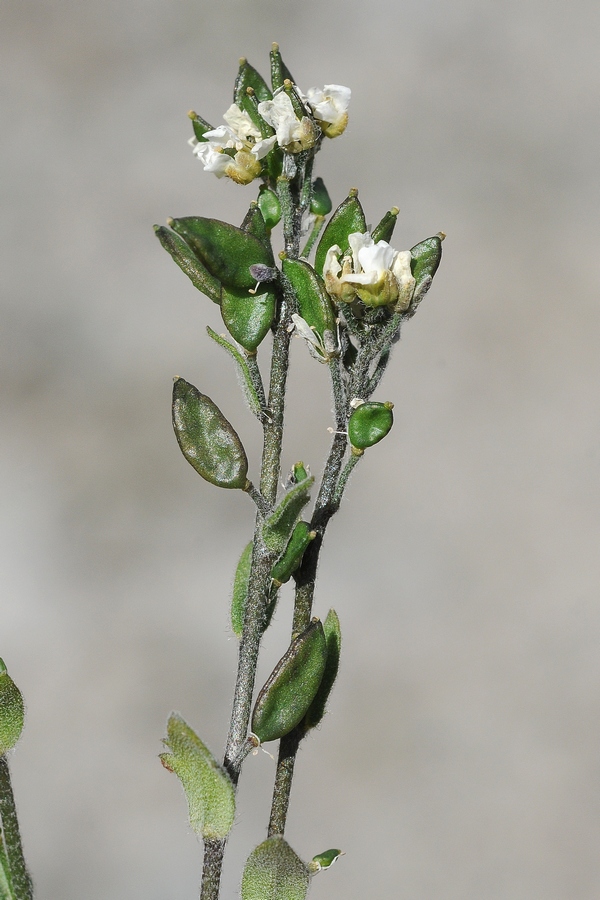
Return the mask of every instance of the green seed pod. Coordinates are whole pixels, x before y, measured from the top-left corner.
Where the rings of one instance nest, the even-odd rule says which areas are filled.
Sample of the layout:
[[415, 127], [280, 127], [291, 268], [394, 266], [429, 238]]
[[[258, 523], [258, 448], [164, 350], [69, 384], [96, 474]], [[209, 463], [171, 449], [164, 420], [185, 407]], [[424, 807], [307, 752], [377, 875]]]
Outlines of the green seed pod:
[[339, 620], [336, 611], [330, 608], [323, 627], [327, 650], [327, 658], [323, 676], [316, 694], [306, 714], [299, 727], [303, 734], [320, 724], [325, 714], [327, 703], [338, 673], [341, 650], [341, 632]]
[[167, 729], [167, 737], [163, 742], [170, 752], [160, 754], [160, 760], [166, 769], [175, 773], [182, 783], [188, 803], [190, 824], [195, 833], [207, 840], [221, 840], [227, 836], [233, 824], [235, 815], [235, 802], [234, 789], [228, 774], [217, 762], [208, 749], [194, 732], [179, 715], [173, 713], [168, 720]]
[[322, 624], [319, 619], [314, 618], [306, 630], [297, 637], [277, 664], [258, 695], [252, 715], [251, 730], [262, 743], [279, 739], [289, 733], [303, 718], [315, 697], [324, 673], [327, 659], [327, 646]]
[[314, 477], [309, 477], [289, 489], [271, 515], [266, 518], [262, 527], [262, 538], [268, 550], [278, 556], [282, 554], [287, 546], [297, 521], [304, 506], [309, 502], [311, 489], [314, 483]]
[[241, 107], [241, 102], [247, 94], [247, 88], [249, 87], [253, 89], [259, 101], [271, 100], [273, 95], [265, 81], [255, 68], [249, 64], [245, 58], [240, 58], [240, 65], [234, 88], [234, 102]]
[[322, 178], [318, 177], [313, 183], [312, 187], [313, 189], [310, 207], [310, 212], [318, 216], [328, 216], [332, 209], [332, 202]]
[[303, 555], [311, 541], [316, 537], [316, 532], [311, 529], [309, 524], [303, 521], [299, 521], [296, 525], [293, 531], [288, 544], [284, 552], [274, 566], [271, 572], [271, 577], [278, 586], [288, 582], [292, 575], [299, 567], [302, 561]]
[[164, 248], [172, 257], [177, 264], [190, 279], [196, 288], [216, 303], [220, 303], [221, 284], [218, 279], [211, 275], [195, 254], [182, 238], [164, 226], [154, 226], [155, 233]]
[[0, 756], [4, 755], [16, 745], [22, 732], [24, 724], [24, 704], [22, 694], [9, 675], [2, 659], [0, 659]]
[[274, 92], [282, 86], [285, 80], [295, 83], [295, 81], [289, 70], [283, 61], [277, 43], [273, 43], [270, 55], [272, 88]]
[[258, 199], [258, 204], [266, 225], [268, 232], [280, 222], [282, 213], [280, 201], [275, 192], [263, 185], [260, 189]]
[[325, 288], [324, 282], [308, 262], [302, 259], [291, 259], [284, 257], [282, 261], [282, 269], [292, 286], [297, 299], [299, 315], [305, 320], [309, 327], [320, 339], [324, 354], [329, 359], [338, 355], [340, 350], [337, 335], [337, 325], [335, 311], [330, 297]]
[[278, 835], [269, 838], [254, 849], [247, 860], [242, 877], [241, 894], [242, 900], [305, 900], [309, 885], [309, 869], [282, 836]]
[[188, 112], [188, 117], [191, 119], [194, 132], [194, 135], [199, 142], [206, 142], [205, 133], [214, 129], [212, 125], [211, 125], [194, 111]]
[[318, 274], [322, 274], [326, 256], [329, 249], [336, 244], [340, 247], [343, 255], [347, 254], [349, 250], [348, 236], [355, 232], [366, 233], [367, 227], [364, 212], [358, 198], [358, 193], [357, 189], [352, 189], [347, 197], [334, 212], [322, 235], [317, 248], [315, 258], [315, 268]]
[[333, 863], [342, 855], [344, 855], [344, 851], [337, 849], [330, 849], [315, 856], [308, 865], [309, 872], [313, 874], [324, 869], [330, 868]]
[[272, 251], [252, 235], [228, 223], [208, 218], [190, 216], [167, 221], [171, 228], [181, 236], [208, 271], [226, 287], [241, 290], [253, 288], [255, 283], [249, 269], [251, 265], [259, 263], [270, 266], [275, 265]]
[[394, 207], [389, 211], [387, 212], [377, 226], [373, 229], [372, 234], [373, 241], [377, 243], [382, 240], [388, 243], [391, 239], [396, 223], [399, 212], [398, 207]]
[[224, 286], [221, 293], [221, 313], [225, 326], [233, 338], [250, 353], [254, 353], [267, 334], [275, 317], [277, 304], [276, 296], [273, 290], [268, 289], [256, 294], [251, 294], [243, 290], [226, 289]]
[[254, 236], [272, 253], [269, 232], [258, 202], [252, 201], [241, 227], [243, 231]]
[[433, 279], [441, 261], [442, 251], [442, 241], [445, 236], [442, 231], [436, 235], [421, 242], [411, 248], [411, 270], [416, 283], [415, 286], [415, 296], [418, 296], [426, 279]]
[[348, 422], [348, 434], [352, 447], [360, 451], [377, 443], [387, 435], [393, 424], [393, 403], [381, 403], [372, 401], [363, 403], [352, 412]]
[[185, 458], [200, 475], [212, 484], [220, 487], [246, 489], [249, 484], [247, 478], [248, 463], [245, 451], [235, 430], [210, 398], [202, 394], [192, 385], [181, 378], [177, 378], [174, 384], [172, 413], [174, 430], [181, 450]]

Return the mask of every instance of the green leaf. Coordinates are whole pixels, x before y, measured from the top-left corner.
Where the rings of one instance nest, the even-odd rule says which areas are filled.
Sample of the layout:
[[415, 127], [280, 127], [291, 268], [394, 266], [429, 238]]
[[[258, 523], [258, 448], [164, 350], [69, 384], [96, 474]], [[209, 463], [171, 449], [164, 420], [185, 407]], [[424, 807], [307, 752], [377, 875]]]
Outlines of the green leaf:
[[223, 287], [221, 294], [221, 313], [225, 326], [233, 338], [250, 353], [254, 353], [269, 331], [276, 314], [277, 300], [275, 292], [271, 289], [262, 289], [261, 293], [251, 294], [246, 290], [236, 290]]
[[325, 715], [327, 703], [338, 673], [341, 650], [341, 632], [339, 620], [336, 611], [330, 608], [323, 627], [327, 650], [327, 657], [323, 676], [316, 694], [300, 726], [301, 731], [305, 734], [311, 729], [319, 725]]
[[267, 839], [252, 851], [245, 865], [241, 888], [241, 900], [305, 900], [310, 881], [308, 868], [282, 836], [277, 835]]
[[295, 81], [289, 70], [283, 61], [277, 44], [273, 43], [270, 54], [271, 70], [271, 79], [273, 91], [274, 92], [283, 85], [284, 81], [288, 80], [295, 84]]
[[261, 263], [272, 267], [274, 263], [272, 250], [268, 248], [257, 238], [241, 229], [216, 219], [191, 216], [169, 220], [170, 227], [181, 236], [208, 271], [226, 287], [241, 290], [254, 288], [255, 282], [249, 270], [249, 266]]
[[226, 771], [219, 765], [205, 745], [179, 715], [173, 713], [168, 720], [167, 737], [163, 742], [170, 752], [160, 754], [161, 762], [166, 769], [175, 773], [182, 783], [188, 802], [190, 825], [197, 834], [208, 840], [220, 840], [227, 836], [233, 825], [235, 814], [235, 799], [233, 785]]
[[244, 549], [237, 566], [234, 578], [231, 611], [231, 621], [232, 629], [237, 638], [241, 638], [244, 622], [245, 613], [247, 602], [248, 589], [252, 558], [253, 542], [251, 541]]
[[393, 207], [390, 211], [387, 212], [377, 226], [373, 229], [372, 234], [373, 241], [377, 243], [382, 240], [389, 243], [391, 239], [397, 220], [399, 210], [397, 207]]
[[247, 475], [248, 461], [242, 444], [234, 429], [210, 398], [202, 394], [192, 385], [181, 378], [177, 378], [174, 384], [172, 413], [174, 430], [181, 450], [185, 458], [200, 475], [214, 485], [225, 488], [237, 489], [246, 489], [248, 485]]
[[337, 328], [336, 317], [333, 305], [322, 279], [307, 261], [300, 259], [289, 259], [285, 257], [282, 262], [282, 271], [291, 284], [297, 299], [299, 315], [306, 321], [309, 326], [321, 339], [324, 351], [329, 358], [338, 355], [340, 350], [337, 338]]
[[155, 233], [163, 246], [182, 270], [190, 279], [196, 288], [216, 303], [220, 302], [221, 283], [210, 273], [182, 238], [164, 226], [154, 226]]
[[303, 718], [315, 697], [324, 673], [327, 659], [327, 646], [322, 624], [319, 619], [314, 618], [306, 630], [297, 637], [277, 664], [257, 697], [252, 716], [251, 730], [260, 739], [261, 743], [279, 739], [289, 733]]
[[0, 658], [0, 756], [4, 755], [15, 746], [21, 735], [24, 724], [24, 704], [22, 694], [8, 673], [4, 662]]
[[366, 448], [372, 446], [382, 440], [389, 432], [393, 424], [393, 403], [381, 403], [372, 401], [363, 403], [352, 412], [348, 422], [348, 435], [352, 447], [362, 451]]
[[300, 521], [296, 524], [287, 546], [281, 557], [278, 559], [271, 572], [271, 576], [277, 585], [281, 585], [288, 582], [292, 575], [300, 567], [304, 553], [311, 542], [316, 536], [316, 532], [312, 530], [307, 522]]
[[257, 418], [261, 419], [262, 413], [262, 404], [252, 380], [247, 361], [234, 345], [223, 336], [218, 334], [207, 325], [207, 332], [211, 338], [228, 352], [234, 361], [245, 398], [248, 405], [251, 411]]
[[440, 264], [442, 253], [442, 241], [445, 235], [441, 232], [436, 235], [421, 242], [411, 248], [411, 270], [416, 283], [415, 286], [415, 296], [418, 296], [426, 280], [433, 278]]
[[358, 191], [353, 189], [332, 215], [322, 235], [316, 250], [315, 261], [315, 268], [318, 274], [322, 275], [326, 256], [329, 249], [336, 244], [340, 247], [343, 255], [347, 255], [349, 248], [348, 236], [353, 233], [366, 233], [367, 227], [364, 212], [358, 198]]
[[262, 527], [262, 538], [268, 550], [278, 555], [282, 554], [288, 544], [297, 521], [304, 506], [309, 502], [311, 489], [314, 483], [314, 477], [311, 476], [290, 488], [283, 497], [271, 515], [266, 518]]
[[247, 88], [251, 87], [255, 93], [259, 102], [272, 99], [273, 95], [265, 81], [255, 68], [249, 64], [245, 58], [240, 59], [240, 66], [234, 88], [234, 102], [241, 107], [241, 101], [246, 96]]

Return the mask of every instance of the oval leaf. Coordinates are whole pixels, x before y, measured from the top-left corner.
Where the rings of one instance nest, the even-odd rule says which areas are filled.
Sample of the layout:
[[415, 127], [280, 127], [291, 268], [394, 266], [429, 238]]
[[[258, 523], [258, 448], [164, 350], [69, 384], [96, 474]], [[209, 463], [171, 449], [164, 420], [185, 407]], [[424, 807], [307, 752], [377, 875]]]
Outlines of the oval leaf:
[[310, 878], [308, 868], [282, 836], [277, 835], [269, 838], [253, 850], [247, 860], [242, 879], [241, 892], [241, 900], [304, 900], [307, 894]]
[[327, 657], [327, 647], [322, 624], [316, 617], [304, 632], [297, 637], [277, 664], [257, 697], [252, 717], [251, 729], [261, 742], [276, 740], [288, 734], [304, 717], [317, 692], [324, 673]]
[[265, 519], [262, 528], [262, 537], [267, 549], [278, 556], [283, 553], [290, 539], [301, 512], [310, 499], [310, 491], [314, 483], [314, 477], [311, 476], [290, 488], [286, 493], [272, 514]]
[[233, 824], [235, 815], [235, 798], [233, 785], [227, 773], [216, 761], [205, 745], [181, 717], [174, 713], [169, 718], [167, 729], [167, 737], [163, 742], [171, 752], [160, 754], [161, 762], [166, 769], [175, 773], [183, 785], [188, 803], [190, 824], [195, 832], [207, 840], [224, 839], [228, 834]]
[[177, 264], [190, 279], [196, 288], [216, 303], [220, 303], [221, 284], [205, 267], [182, 238], [164, 226], [154, 226], [155, 233], [164, 248], [172, 257]]
[[300, 567], [304, 553], [311, 542], [316, 536], [316, 532], [312, 530], [307, 522], [301, 521], [296, 524], [286, 548], [282, 555], [274, 566], [271, 572], [271, 576], [278, 586], [288, 582], [293, 573]]
[[21, 735], [24, 724], [24, 704], [22, 694], [8, 673], [4, 662], [0, 658], [0, 756], [4, 755], [15, 746]]
[[220, 487], [245, 489], [248, 484], [247, 478], [248, 462], [244, 449], [236, 432], [212, 400], [182, 378], [177, 378], [174, 383], [172, 413], [174, 430], [181, 450], [185, 458], [200, 475], [212, 484]]
[[170, 227], [182, 237], [208, 271], [224, 285], [236, 289], [251, 289], [255, 282], [249, 270], [250, 266], [255, 264], [274, 265], [274, 261], [272, 251], [251, 234], [226, 222], [209, 218], [191, 216], [169, 220]]
[[331, 357], [340, 351], [337, 342], [337, 326], [334, 308], [322, 278], [315, 271], [307, 261], [300, 259], [292, 259], [284, 258], [282, 262], [282, 269], [285, 276], [289, 279], [297, 299], [299, 314], [319, 337]]
[[225, 326], [233, 338], [250, 353], [254, 353], [269, 331], [276, 314], [277, 300], [273, 290], [264, 290], [260, 293], [251, 294], [246, 290], [236, 290], [223, 287], [221, 294], [221, 313]]
[[417, 297], [426, 279], [432, 279], [438, 268], [441, 260], [442, 252], [442, 237], [440, 237], [440, 233], [417, 244], [411, 250], [411, 269], [415, 282], [415, 294]]
[[325, 715], [327, 703], [338, 673], [341, 650], [341, 632], [339, 619], [335, 610], [330, 609], [323, 627], [327, 650], [327, 658], [324, 673], [317, 692], [300, 726], [304, 734], [313, 728], [319, 725]]
[[393, 404], [370, 401], [363, 403], [352, 412], [348, 422], [348, 434], [351, 445], [355, 448], [362, 450], [379, 442], [388, 434], [393, 424]]

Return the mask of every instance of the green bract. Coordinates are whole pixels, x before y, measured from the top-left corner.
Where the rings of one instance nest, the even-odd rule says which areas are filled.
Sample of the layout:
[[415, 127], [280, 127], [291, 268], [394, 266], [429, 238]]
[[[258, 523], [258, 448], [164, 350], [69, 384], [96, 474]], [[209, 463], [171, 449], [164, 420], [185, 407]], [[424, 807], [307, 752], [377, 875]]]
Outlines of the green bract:
[[174, 384], [172, 413], [174, 430], [181, 450], [186, 459], [201, 476], [218, 487], [246, 489], [248, 485], [247, 475], [248, 463], [244, 449], [236, 432], [212, 400], [182, 378], [177, 378]]
[[212, 125], [211, 125], [194, 111], [190, 111], [188, 115], [192, 122], [195, 139], [200, 142], [206, 142], [205, 133], [214, 129]]
[[393, 403], [381, 403], [372, 401], [363, 403], [352, 412], [348, 422], [348, 434], [351, 445], [358, 450], [362, 450], [375, 444], [384, 438], [391, 429], [393, 422]]
[[372, 234], [373, 241], [377, 243], [382, 240], [389, 243], [393, 234], [399, 212], [398, 207], [394, 207], [389, 211], [387, 212], [377, 226], [373, 229]]
[[425, 282], [432, 279], [436, 272], [441, 260], [442, 252], [442, 241], [445, 236], [442, 232], [417, 244], [411, 250], [411, 270], [415, 280], [415, 296], [418, 296]]
[[262, 528], [262, 537], [267, 549], [278, 556], [282, 554], [288, 543], [301, 512], [310, 499], [310, 491], [314, 483], [314, 477], [309, 477], [289, 489], [283, 497], [273, 513], [265, 519]]
[[305, 900], [310, 880], [308, 868], [282, 836], [277, 835], [269, 838], [254, 849], [247, 860], [242, 879], [241, 892], [241, 900]]
[[323, 627], [327, 651], [326, 663], [322, 679], [316, 694], [300, 725], [301, 731], [305, 733], [319, 725], [325, 715], [327, 703], [338, 673], [341, 650], [341, 630], [338, 616], [334, 609], [330, 609], [327, 616]]
[[277, 44], [273, 42], [270, 56], [272, 89], [274, 91], [281, 87], [286, 79], [294, 83], [295, 81], [289, 70], [283, 61]]
[[315, 270], [322, 275], [326, 256], [329, 249], [335, 245], [340, 246], [343, 256], [349, 251], [348, 235], [356, 232], [365, 233], [367, 228], [364, 212], [358, 198], [358, 191], [353, 189], [332, 215], [322, 235], [317, 248], [315, 258]]
[[155, 233], [164, 248], [172, 257], [177, 264], [190, 279], [195, 287], [216, 303], [220, 302], [221, 283], [206, 268], [182, 238], [164, 226], [154, 226]]
[[338, 849], [330, 849], [315, 856], [308, 865], [309, 871], [313, 873], [329, 868], [344, 852]]
[[259, 286], [256, 294], [251, 294], [246, 290], [236, 290], [223, 287], [221, 294], [221, 313], [225, 326], [233, 338], [250, 353], [254, 353], [269, 331], [275, 315], [277, 302], [275, 292], [271, 289], [266, 289]]
[[0, 659], [0, 756], [4, 755], [15, 746], [21, 735], [24, 723], [24, 702], [20, 691], [8, 674], [4, 661]]
[[179, 715], [173, 713], [168, 720], [167, 735], [164, 743], [171, 752], [159, 754], [164, 767], [177, 775], [183, 786], [188, 802], [190, 823], [194, 831], [207, 840], [224, 839], [232, 828], [235, 815], [235, 799], [233, 786], [227, 773], [216, 761], [208, 749], [194, 732]]
[[208, 271], [226, 287], [241, 290], [248, 290], [254, 287], [255, 281], [248, 268], [255, 264], [274, 265], [272, 250], [253, 235], [228, 223], [209, 218], [190, 216], [167, 221], [171, 228], [181, 236]]
[[252, 88], [256, 95], [259, 101], [270, 100], [273, 95], [265, 81], [255, 68], [250, 65], [244, 57], [240, 61], [240, 66], [234, 88], [234, 101], [239, 107], [243, 99], [247, 94], [247, 88]]
[[322, 624], [316, 617], [311, 622], [307, 629], [294, 640], [271, 674], [257, 697], [252, 717], [251, 729], [261, 742], [276, 740], [288, 734], [303, 718], [315, 697], [324, 673], [327, 659], [327, 646]]
[[296, 524], [287, 546], [284, 552], [272, 569], [271, 574], [274, 581], [277, 585], [281, 585], [287, 582], [300, 565], [305, 551], [310, 543], [316, 536], [316, 532], [311, 529], [309, 524], [303, 521], [301, 521]]

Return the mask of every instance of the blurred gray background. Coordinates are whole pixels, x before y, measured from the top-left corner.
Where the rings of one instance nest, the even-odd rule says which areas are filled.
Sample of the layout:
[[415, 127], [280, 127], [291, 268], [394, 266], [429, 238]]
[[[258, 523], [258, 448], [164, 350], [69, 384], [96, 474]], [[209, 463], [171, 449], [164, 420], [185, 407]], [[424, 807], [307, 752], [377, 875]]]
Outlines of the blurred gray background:
[[[396, 403], [394, 432], [362, 461], [325, 543], [316, 610], [338, 609], [345, 639], [342, 671], [325, 725], [301, 749], [288, 838], [304, 858], [336, 845], [348, 855], [313, 884], [313, 900], [355, 900], [370, 895], [428, 900], [596, 900], [600, 895], [600, 605], [598, 601], [599, 450], [598, 405], [599, 7], [593, 0], [339, 2], [268, 0], [5, 0], [0, 15], [2, 86], [2, 424], [0, 432], [2, 514], [0, 652], [28, 701], [27, 729], [12, 762], [26, 848], [40, 900], [180, 900], [197, 895], [201, 851], [187, 823], [180, 786], [157, 762], [167, 714], [177, 708], [219, 754], [227, 728], [237, 649], [227, 624], [232, 570], [252, 530], [252, 506], [242, 494], [219, 491], [199, 479], [179, 454], [170, 426], [171, 378], [178, 373], [208, 392], [239, 428], [257, 470], [259, 431], [242, 404], [228, 359], [205, 336], [205, 324], [221, 329], [217, 308], [196, 292], [156, 242], [151, 226], [171, 215], [203, 214], [239, 223], [255, 191], [206, 175], [187, 147], [190, 107], [218, 125], [228, 105], [240, 55], [267, 73], [270, 42], [276, 39], [300, 86], [346, 83], [354, 91], [346, 135], [325, 145], [317, 166], [336, 204], [356, 185], [372, 223], [394, 203], [402, 210], [393, 245], [403, 249], [442, 229], [448, 234], [435, 286], [404, 333], [378, 397]], [[330, 404], [327, 373], [295, 343], [285, 466], [304, 458], [318, 473], [327, 447]], [[235, 897], [245, 855], [264, 837], [274, 763], [262, 753], [246, 763], [222, 896]], [[263, 678], [285, 647], [290, 624], [289, 592], [264, 643]]]

